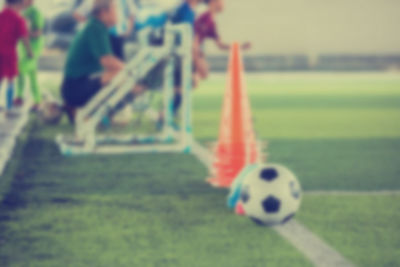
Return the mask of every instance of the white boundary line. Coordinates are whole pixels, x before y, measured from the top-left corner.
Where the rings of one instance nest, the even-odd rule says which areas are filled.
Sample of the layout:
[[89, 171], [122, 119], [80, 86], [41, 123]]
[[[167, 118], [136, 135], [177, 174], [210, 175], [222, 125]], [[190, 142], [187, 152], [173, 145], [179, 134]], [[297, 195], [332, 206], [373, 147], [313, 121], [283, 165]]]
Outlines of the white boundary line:
[[[5, 142], [1, 148], [0, 146], [0, 178], [4, 173], [9, 162], [13, 155], [17, 142], [18, 137], [22, 131], [23, 131], [29, 120], [29, 112], [25, 109], [19, 111], [20, 113], [18, 120], [12, 124], [12, 128], [5, 129], [4, 127], [9, 127], [11, 122], [6, 122], [0, 123], [0, 132], [2, 132]], [[30, 101], [29, 106], [30, 108]]]
[[321, 196], [319, 195], [328, 196], [395, 196], [400, 195], [400, 190], [385, 190], [365, 191], [353, 191], [325, 190], [312, 190], [308, 191], [304, 191], [305, 195], [312, 196]]
[[[315, 266], [322, 267], [350, 267], [354, 266], [352, 263], [314, 234], [304, 226], [295, 220], [293, 220], [288, 223], [274, 228], [278, 233], [306, 256]], [[212, 170], [213, 162], [211, 153], [197, 142], [193, 141], [193, 153], [198, 159], [201, 162], [210, 170]]]
[[300, 251], [312, 262], [314, 266], [323, 267], [350, 267], [355, 266], [345, 258], [342, 255], [332, 248], [321, 239], [297, 221], [293, 220], [282, 226], [273, 227], [275, 230], [295, 247]]
[[[0, 147], [0, 178], [4, 173], [8, 164], [8, 163], [13, 155], [14, 150], [16, 146], [18, 136], [20, 135], [29, 121], [30, 109], [33, 103], [31, 97], [26, 97], [24, 106], [20, 108], [13, 111], [17, 113], [19, 117], [18, 119], [14, 119], [14, 122], [10, 121], [10, 119], [5, 118], [0, 121], [0, 132], [5, 140], [3, 147]], [[4, 114], [0, 113], [0, 116], [4, 116]]]

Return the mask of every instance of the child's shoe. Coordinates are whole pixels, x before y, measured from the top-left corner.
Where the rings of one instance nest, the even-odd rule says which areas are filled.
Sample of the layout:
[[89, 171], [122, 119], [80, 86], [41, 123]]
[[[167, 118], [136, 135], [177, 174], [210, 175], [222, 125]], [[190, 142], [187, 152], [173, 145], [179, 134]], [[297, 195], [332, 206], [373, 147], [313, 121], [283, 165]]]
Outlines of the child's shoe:
[[22, 98], [16, 98], [13, 102], [14, 107], [19, 107], [23, 106], [24, 102]]
[[31, 107], [30, 111], [33, 113], [38, 113], [39, 111], [39, 107], [40, 109], [39, 104], [35, 104]]

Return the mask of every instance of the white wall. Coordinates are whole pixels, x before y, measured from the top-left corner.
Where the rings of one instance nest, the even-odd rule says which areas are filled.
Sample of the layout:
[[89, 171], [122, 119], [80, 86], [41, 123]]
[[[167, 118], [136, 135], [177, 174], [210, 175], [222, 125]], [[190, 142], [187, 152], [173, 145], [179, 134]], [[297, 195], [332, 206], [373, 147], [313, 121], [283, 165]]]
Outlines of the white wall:
[[[283, 54], [306, 53], [312, 55], [323, 53], [372, 53], [376, 54], [395, 53], [400, 53], [400, 0], [334, 0], [330, 1], [318, 0], [226, 0], [226, 11], [218, 17], [220, 35], [228, 41], [240, 41], [251, 40], [254, 45], [253, 53], [266, 53]], [[206, 45], [209, 53], [217, 52], [213, 45]]]

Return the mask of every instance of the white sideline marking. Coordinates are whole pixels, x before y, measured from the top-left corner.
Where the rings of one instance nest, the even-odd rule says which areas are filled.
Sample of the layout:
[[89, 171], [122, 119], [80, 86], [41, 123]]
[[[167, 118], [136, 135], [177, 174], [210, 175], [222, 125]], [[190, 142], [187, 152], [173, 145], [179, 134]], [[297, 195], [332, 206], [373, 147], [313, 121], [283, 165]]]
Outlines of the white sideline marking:
[[[23, 130], [29, 120], [29, 114], [31, 105], [32, 106], [33, 102], [30, 96], [28, 96], [25, 101], [25, 105], [21, 108], [13, 111], [18, 114], [18, 118], [11, 119], [5, 118], [0, 120], [0, 134], [4, 140], [0, 146], [0, 178], [4, 173], [6, 169], [7, 165], [13, 154], [14, 149], [16, 145], [17, 138]], [[0, 116], [4, 116], [1, 111]]]
[[296, 221], [297, 220], [293, 220], [282, 226], [273, 227], [279, 234], [287, 240], [295, 247], [305, 255], [315, 266], [322, 267], [350, 267], [355, 266], [347, 260], [343, 256], [333, 249], [317, 236], [301, 224]]
[[[284, 238], [300, 251], [317, 267], [352, 267], [355, 265], [352, 264], [339, 253], [332, 248], [322, 240], [305, 227], [296, 221], [293, 220], [282, 226], [274, 227], [275, 230]], [[213, 169], [212, 153], [197, 142], [193, 141], [193, 153], [209, 170]]]
[[310, 190], [312, 191], [304, 191], [305, 195], [314, 196], [321, 196], [319, 195], [328, 196], [337, 196], [335, 195], [342, 196], [393, 196], [400, 195], [400, 190], [390, 190], [360, 191], [343, 191], [331, 190], [333, 191], [327, 190], [318, 190], [314, 191]]
[[198, 159], [201, 162], [210, 170], [214, 169], [213, 168], [213, 164], [212, 155], [210, 151], [196, 141], [193, 141], [192, 150], [193, 148], [193, 153]]

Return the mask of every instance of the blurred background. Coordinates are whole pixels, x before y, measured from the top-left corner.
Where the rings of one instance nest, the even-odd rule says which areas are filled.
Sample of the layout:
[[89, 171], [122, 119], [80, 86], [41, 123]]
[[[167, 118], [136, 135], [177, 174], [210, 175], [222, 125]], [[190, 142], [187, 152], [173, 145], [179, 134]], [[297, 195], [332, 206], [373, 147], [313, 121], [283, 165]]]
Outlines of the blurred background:
[[[217, 18], [220, 36], [227, 41], [251, 41], [254, 49], [244, 54], [246, 72], [246, 81], [257, 139], [267, 143], [268, 162], [276, 162], [289, 167], [299, 178], [305, 192], [303, 205], [295, 219], [358, 267], [400, 266], [400, 123], [400, 67], [400, 0], [226, 0], [226, 10]], [[0, 178], [0, 266], [208, 266], [275, 266], [306, 267], [313, 266], [307, 257], [272, 230], [255, 227], [244, 217], [235, 216], [225, 207], [226, 192], [212, 188], [203, 180], [210, 176], [202, 164], [193, 157], [184, 154], [106, 155], [91, 157], [63, 157], [54, 141], [59, 134], [74, 136], [74, 127], [64, 115], [59, 125], [45, 123], [43, 112], [31, 117], [17, 144], [14, 154], [2, 154], [11, 157], [6, 171]], [[39, 80], [45, 107], [59, 99], [65, 54], [77, 30], [72, 14], [80, 0], [35, 0], [47, 19], [46, 35], [47, 47], [41, 59]], [[211, 41], [206, 46], [206, 53], [214, 73], [196, 89], [193, 99], [193, 122], [194, 136], [201, 144], [210, 145], [218, 138], [227, 78], [227, 54], [219, 52]], [[127, 126], [99, 127], [100, 135], [131, 134], [135, 131], [152, 132], [157, 130], [155, 121], [142, 115], [147, 108], [132, 109]], [[137, 24], [152, 16], [172, 12], [180, 0], [160, 0], [156, 1], [135, 1], [139, 9]], [[162, 90], [149, 90], [147, 107], [160, 106], [157, 101], [163, 99]], [[137, 48], [136, 38], [133, 34], [127, 47], [130, 57]], [[0, 162], [3, 147], [0, 137]], [[198, 14], [205, 10], [205, 6], [198, 8]], [[9, 131], [8, 123], [0, 127]]]
[[[236, 0], [227, 0], [225, 12], [218, 17], [219, 32], [223, 39], [230, 41], [252, 41], [253, 49], [246, 55], [245, 62], [247, 71], [367, 71], [393, 71], [400, 70], [400, 35], [398, 34], [400, 1], [394, 0], [338, 0], [334, 1], [300, 0], [293, 1], [285, 0], [254, 0], [250, 1]], [[47, 36], [48, 51], [42, 62], [42, 68], [51, 69], [55, 67], [52, 58], [55, 50], [61, 51], [67, 48], [75, 32], [76, 25], [72, 17], [73, 10], [83, 0], [41, 0], [37, 2], [48, 19]], [[182, 0], [133, 0], [139, 8], [138, 20], [144, 20], [149, 16], [171, 11]], [[218, 51], [213, 43], [207, 43], [206, 48], [209, 57], [212, 70], [221, 72], [226, 70], [227, 55]], [[134, 49], [135, 36], [132, 36], [132, 42], [131, 49]], [[199, 7], [198, 13], [204, 12], [205, 7]]]

